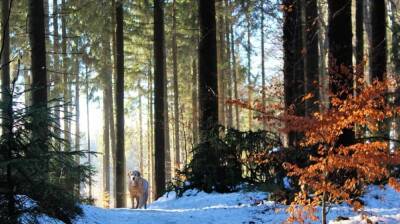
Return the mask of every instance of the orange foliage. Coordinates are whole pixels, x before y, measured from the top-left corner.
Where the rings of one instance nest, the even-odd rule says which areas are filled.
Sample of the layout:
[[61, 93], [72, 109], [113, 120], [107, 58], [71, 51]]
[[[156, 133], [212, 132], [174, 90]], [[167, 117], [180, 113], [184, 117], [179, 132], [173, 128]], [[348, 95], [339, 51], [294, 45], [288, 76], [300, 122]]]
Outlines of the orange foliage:
[[[294, 164], [284, 164], [289, 176], [298, 176], [300, 186], [308, 186], [298, 193], [288, 210], [291, 215], [287, 221], [303, 223], [307, 220], [316, 220], [315, 212], [317, 207], [324, 201], [334, 202], [339, 201], [346, 201], [356, 210], [363, 208], [360, 202], [352, 200], [351, 195], [358, 190], [360, 186], [389, 177], [388, 165], [400, 165], [400, 158], [398, 150], [391, 152], [386, 139], [374, 138], [367, 140], [360, 140], [349, 146], [337, 145], [338, 140], [344, 129], [352, 129], [356, 126], [362, 128], [366, 128], [373, 133], [377, 132], [384, 120], [395, 116], [399, 116], [400, 108], [395, 107], [387, 102], [386, 97], [388, 90], [393, 83], [387, 81], [383, 82], [375, 81], [370, 85], [362, 84], [355, 97], [350, 93], [345, 100], [337, 96], [330, 96], [330, 108], [326, 108], [307, 117], [293, 115], [290, 109], [286, 111], [282, 110], [277, 117], [276, 110], [281, 108], [282, 104], [278, 104], [269, 108], [251, 107], [250, 104], [238, 101], [231, 102], [246, 108], [255, 110], [261, 113], [260, 118], [269, 121], [273, 121], [280, 126], [279, 130], [286, 133], [293, 132], [304, 133], [304, 138], [301, 143], [301, 147], [308, 148], [312, 147], [317, 149], [317, 154], [309, 158], [311, 164], [305, 167], [300, 167]], [[349, 177], [341, 184], [336, 183], [328, 176], [335, 173], [339, 170], [356, 171], [356, 176]], [[394, 188], [400, 192], [400, 185], [395, 178], [390, 178], [388, 183]], [[306, 94], [301, 100], [302, 102], [312, 98], [312, 94]], [[364, 82], [360, 78], [357, 82]], [[307, 194], [309, 189], [312, 194]]]
[[[337, 97], [331, 97], [331, 107], [323, 112], [316, 112], [310, 117], [298, 117], [292, 116], [287, 119], [285, 130], [289, 131], [304, 132], [305, 138], [301, 144], [305, 147], [316, 147], [318, 156], [310, 156], [311, 165], [302, 168], [292, 164], [284, 164], [289, 171], [289, 176], [299, 176], [299, 184], [306, 185], [314, 193], [305, 197], [306, 192], [300, 192], [288, 210], [292, 214], [288, 221], [304, 222], [304, 217], [315, 218], [311, 213], [316, 211], [309, 208], [321, 204], [323, 200], [334, 201], [340, 200], [345, 201], [352, 205], [355, 210], [361, 209], [362, 205], [357, 201], [351, 201], [351, 195], [359, 186], [389, 177], [388, 165], [400, 165], [400, 159], [398, 151], [390, 152], [387, 140], [380, 140], [360, 141], [348, 146], [336, 145], [343, 129], [352, 129], [355, 125], [368, 128], [372, 133], [377, 131], [381, 122], [398, 114], [399, 110], [388, 103], [385, 98], [387, 91], [388, 82], [380, 82], [376, 81], [372, 85], [366, 86], [355, 96], [349, 96], [343, 100]], [[357, 177], [349, 177], [344, 184], [337, 184], [328, 176], [339, 170], [352, 170], [357, 172]], [[400, 184], [392, 177], [389, 182], [395, 189], [400, 190]], [[328, 198], [323, 198], [324, 193]]]

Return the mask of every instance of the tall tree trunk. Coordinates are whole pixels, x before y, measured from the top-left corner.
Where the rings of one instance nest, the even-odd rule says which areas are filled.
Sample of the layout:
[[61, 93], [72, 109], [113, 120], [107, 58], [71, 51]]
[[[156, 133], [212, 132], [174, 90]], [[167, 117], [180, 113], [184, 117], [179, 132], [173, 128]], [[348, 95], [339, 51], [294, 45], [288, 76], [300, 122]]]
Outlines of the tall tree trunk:
[[[283, 2], [284, 8], [283, 42], [284, 52], [284, 84], [285, 104], [285, 108], [296, 115], [304, 115], [304, 105], [297, 98], [304, 95], [304, 72], [303, 68], [302, 43], [303, 42], [302, 38], [301, 13], [301, 6], [299, 2], [295, 2], [292, 0], [286, 0]], [[289, 132], [287, 139], [287, 145], [292, 146], [297, 144], [297, 140], [301, 137], [299, 133]]]
[[152, 63], [151, 59], [149, 59], [148, 80], [148, 87], [149, 91], [148, 96], [148, 108], [149, 112], [148, 123], [149, 121], [148, 133], [149, 145], [148, 143], [149, 150], [148, 148], [149, 160], [148, 158], [149, 166], [149, 171], [150, 193], [150, 199], [152, 200], [156, 197], [154, 189], [155, 189], [155, 173], [154, 144], [154, 135], [153, 104], [153, 88], [152, 67]]
[[356, 12], [355, 10], [356, 16], [356, 25], [355, 23], [356, 29], [356, 44], [355, 51], [356, 68], [355, 73], [357, 78], [363, 78], [364, 70], [364, 25], [363, 27], [364, 19], [364, 0], [356, 0]]
[[[78, 57], [76, 57], [76, 75], [75, 79], [76, 83], [75, 84], [75, 114], [76, 118], [75, 131], [75, 151], [80, 151], [80, 124], [80, 63]], [[80, 194], [80, 183], [76, 183], [75, 190], [77, 196], [81, 195]], [[78, 155], [75, 160], [78, 165], [80, 164], [80, 156]]]
[[317, 0], [305, 0], [305, 28], [304, 33], [305, 41], [305, 52], [306, 52], [304, 64], [305, 74], [304, 81], [305, 79], [305, 94], [312, 93], [313, 97], [305, 101], [305, 114], [309, 116], [318, 111], [319, 110], [318, 103], [316, 103], [320, 100], [319, 93], [319, 71], [318, 32], [318, 21], [317, 23], [318, 15]]
[[116, 5], [116, 59], [115, 63], [117, 68], [116, 79], [116, 122], [116, 179], [116, 208], [126, 207], [125, 188], [125, 162], [124, 121], [124, 50], [123, 27], [123, 4], [121, 0], [117, 0]]
[[163, 0], [154, 0], [154, 53], [155, 61], [154, 74], [155, 78], [154, 83], [155, 117], [155, 132], [154, 136], [155, 148], [155, 186], [156, 184], [155, 193], [156, 198], [161, 197], [165, 190], [166, 178], [166, 160], [165, 162], [166, 154], [166, 141], [165, 130], [167, 122], [165, 115], [165, 96], [166, 98], [165, 89], [166, 78], [165, 67], [165, 51], [164, 28], [164, 12], [163, 8], [164, 2]]
[[386, 8], [385, 1], [376, 0], [372, 0], [370, 4], [371, 32], [371, 41], [372, 47], [371, 45], [370, 59], [371, 57], [370, 66], [370, 74], [372, 80], [376, 79], [381, 81], [385, 79], [387, 68], [386, 69], [387, 57], [387, 51], [386, 28]]
[[[391, 25], [392, 33], [392, 40], [391, 44], [392, 50], [392, 60], [394, 68], [393, 70], [397, 78], [400, 74], [400, 56], [399, 52], [400, 44], [400, 22], [397, 16], [398, 16], [397, 11], [398, 13], [398, 7], [394, 1], [390, 1], [390, 5], [391, 9], [390, 17], [392, 24]], [[396, 140], [400, 140], [400, 117], [396, 117], [395, 120], [395, 127], [397, 127], [395, 131], [395, 138]], [[397, 87], [395, 91], [395, 102], [394, 102], [396, 106], [400, 106], [400, 87]], [[395, 143], [393, 148], [395, 148], [399, 147], [399, 143]]]
[[[262, 80], [261, 85], [262, 103], [262, 107], [264, 111], [266, 107], [266, 97], [265, 90], [266, 92], [265, 86], [266, 82], [265, 77], [265, 40], [264, 21], [265, 17], [264, 12], [264, 0], [261, 0], [260, 4], [261, 18], [261, 63], [261, 68]], [[266, 121], [264, 120], [262, 121], [263, 125], [263, 130], [267, 129], [266, 128]]]
[[[235, 46], [235, 42], [233, 26], [231, 23], [230, 27], [231, 43], [232, 63], [232, 68], [233, 66], [232, 73], [234, 94], [234, 98], [237, 99], [239, 98], [238, 89], [238, 81], [237, 74], [238, 68], [236, 58]], [[236, 129], [239, 130], [240, 130], [240, 114], [239, 107], [236, 103], [235, 105], [235, 111]]]
[[173, 71], [174, 93], [174, 121], [175, 149], [175, 167], [176, 169], [180, 169], [180, 165], [181, 161], [180, 156], [180, 146], [179, 125], [179, 98], [178, 77], [178, 72], [177, 51], [177, 42], [176, 37], [177, 39], [176, 22], [176, 0], [173, 0], [173, 14], [172, 23], [173, 21], [172, 28], [172, 43], [173, 65]]
[[108, 208], [110, 205], [110, 183], [111, 179], [110, 174], [110, 112], [111, 112], [110, 108], [110, 104], [109, 96], [112, 94], [109, 83], [111, 81], [110, 78], [112, 75], [112, 70], [108, 68], [112, 65], [108, 63], [111, 58], [110, 55], [110, 44], [109, 40], [106, 35], [102, 41], [103, 50], [102, 55], [103, 53], [103, 60], [101, 72], [102, 77], [103, 97], [103, 142], [104, 147], [103, 158], [103, 199], [104, 207]]
[[144, 162], [143, 153], [143, 118], [142, 113], [143, 115], [142, 100], [142, 88], [140, 84], [140, 77], [138, 80], [138, 90], [139, 96], [138, 94], [139, 106], [139, 146], [139, 165], [141, 174], [144, 174], [144, 169], [143, 160]]
[[1, 109], [2, 113], [2, 129], [4, 135], [8, 130], [12, 130], [10, 128], [13, 122], [11, 120], [12, 114], [12, 110], [10, 86], [10, 65], [9, 67], [10, 59], [10, 48], [9, 25], [9, 21], [11, 10], [10, 0], [3, 0], [1, 5], [2, 9], [2, 21], [1, 23], [2, 27], [1, 32], [2, 30], [1, 61], [1, 95], [3, 103], [4, 103]]
[[[109, 111], [108, 99], [107, 95], [110, 94], [106, 86], [106, 82], [103, 82], [103, 116], [104, 114], [103, 120], [104, 124], [103, 129], [103, 143], [104, 147], [103, 156], [103, 206], [107, 208], [109, 207], [110, 203], [109, 199], [110, 193], [110, 145], [109, 124]], [[103, 67], [103, 76], [106, 76], [105, 70]], [[103, 81], [105, 81], [105, 77], [103, 77]]]
[[[229, 101], [232, 101], [233, 97], [233, 90], [232, 63], [231, 45], [230, 30], [230, 25], [231, 21], [230, 20], [229, 15], [225, 14], [225, 29], [226, 49], [226, 56], [228, 65], [226, 75], [225, 73], [227, 80], [227, 97]], [[233, 126], [233, 106], [230, 102], [227, 106], [226, 117], [227, 115], [227, 121], [226, 126], [230, 128], [234, 127]], [[229, 6], [228, 0], [225, 0], [225, 6]]]
[[215, 0], [207, 0], [203, 1], [199, 1], [199, 16], [200, 30], [199, 53], [199, 87], [200, 129], [200, 135], [201, 141], [206, 141], [209, 134], [208, 132], [218, 123], [218, 91], [217, 65], [216, 32], [215, 9]]
[[[341, 99], [345, 99], [348, 95], [352, 95], [353, 89], [353, 74], [351, 66], [352, 66], [352, 35], [351, 12], [351, 0], [328, 0], [329, 14], [329, 26], [328, 30], [329, 42], [329, 64], [330, 86], [332, 93], [338, 95]], [[349, 145], [353, 143], [356, 135], [352, 129], [344, 129], [342, 134], [339, 138], [338, 145]], [[345, 93], [341, 91], [345, 89]]]
[[71, 147], [71, 142], [70, 121], [70, 114], [69, 110], [70, 98], [69, 94], [70, 90], [69, 91], [68, 69], [67, 48], [67, 39], [66, 22], [66, 16], [65, 12], [66, 8], [66, 4], [65, 0], [62, 0], [62, 10], [63, 16], [61, 17], [62, 25], [62, 54], [63, 58], [62, 62], [63, 84], [64, 110], [63, 108], [64, 118], [63, 120], [64, 124], [64, 138], [66, 142], [65, 147], [65, 151], [70, 151]]
[[198, 143], [199, 134], [199, 130], [198, 123], [199, 122], [198, 107], [198, 69], [195, 57], [192, 60], [192, 125], [193, 145], [194, 145]]
[[[252, 84], [251, 61], [251, 54], [252, 50], [251, 43], [251, 20], [250, 9], [248, 5], [247, 8], [246, 16], [247, 26], [247, 43], [246, 47], [247, 57], [247, 78], [248, 104], [252, 106]], [[248, 126], [249, 130], [252, 130], [253, 122], [253, 112], [250, 108], [248, 111]], [[246, 4], [250, 4], [249, 2]]]
[[[11, 133], [13, 128], [12, 105], [12, 95], [10, 89], [10, 79], [9, 60], [10, 52], [9, 29], [9, 18], [10, 18], [12, 2], [8, 0], [3, 0], [1, 7], [2, 17], [2, 23], [1, 21], [2, 29], [2, 37], [1, 54], [0, 52], [1, 60], [1, 95], [3, 104], [1, 109], [2, 113], [1, 114], [2, 118], [1, 121], [2, 135], [7, 136]], [[17, 223], [16, 205], [15, 201], [14, 192], [14, 182], [12, 176], [13, 170], [11, 164], [6, 165], [6, 171], [8, 187], [9, 192], [7, 193], [6, 197], [8, 201], [7, 209], [10, 223], [14, 222]], [[11, 147], [8, 147], [7, 158], [10, 161], [14, 159]]]
[[218, 75], [217, 73], [218, 81], [218, 106], [219, 124], [224, 125], [225, 125], [226, 121], [225, 120], [225, 48], [226, 50], [225, 46], [224, 29], [225, 31], [223, 12], [223, 0], [216, 4], [219, 6], [218, 8], [220, 12], [218, 12], [218, 26], [217, 31], [218, 35], [217, 50], [217, 59], [220, 64], [217, 69]]
[[[44, 7], [43, 0], [28, 0], [28, 12], [29, 18], [28, 20], [29, 38], [31, 49], [31, 63], [32, 85], [32, 107], [35, 108], [35, 112], [32, 116], [33, 137], [33, 141], [36, 141], [40, 144], [39, 147], [44, 156], [48, 150], [47, 140], [48, 142], [48, 108], [47, 103], [48, 99], [47, 92], [47, 81], [46, 58], [45, 35], [44, 12]], [[41, 170], [45, 179], [47, 178], [49, 170], [48, 164]]]
[[[115, 21], [115, 0], [112, 0], [111, 22], [112, 30], [111, 38], [112, 42], [112, 48], [113, 68], [113, 74], [109, 81], [109, 86], [111, 93], [109, 96], [110, 106], [110, 129], [111, 143], [112, 159], [113, 169], [112, 169], [114, 178], [116, 175], [116, 160], [117, 162], [116, 155], [116, 136], [114, 114], [114, 98], [116, 95], [116, 88], [113, 87], [113, 80], [115, 84], [116, 82], [117, 73], [116, 60], [116, 43], [115, 26], [116, 28]], [[116, 198], [116, 186], [117, 185], [113, 184], [114, 189], [113, 190], [114, 194], [114, 198]]]
[[[59, 9], [58, 0], [53, 0], [53, 33], [54, 31], [53, 38], [53, 49], [54, 53], [53, 58], [54, 58], [54, 62], [53, 66], [56, 73], [59, 72], [60, 67], [59, 44], [59, 32], [58, 19]], [[61, 126], [60, 103], [60, 95], [61, 85], [59, 75], [54, 75], [54, 97], [57, 99], [55, 103], [55, 115], [56, 121], [55, 119], [56, 125], [55, 134], [57, 137], [61, 137], [60, 126]], [[58, 143], [57, 148], [60, 148], [60, 145]]]
[[[90, 124], [90, 110], [89, 106], [90, 98], [89, 73], [87, 65], [86, 66], [85, 72], [86, 98], [86, 108], [87, 128], [87, 143], [88, 159], [88, 163], [90, 167], [91, 165], [91, 143]], [[88, 185], [89, 183], [89, 199], [92, 199], [92, 178], [93, 177], [89, 176]]]

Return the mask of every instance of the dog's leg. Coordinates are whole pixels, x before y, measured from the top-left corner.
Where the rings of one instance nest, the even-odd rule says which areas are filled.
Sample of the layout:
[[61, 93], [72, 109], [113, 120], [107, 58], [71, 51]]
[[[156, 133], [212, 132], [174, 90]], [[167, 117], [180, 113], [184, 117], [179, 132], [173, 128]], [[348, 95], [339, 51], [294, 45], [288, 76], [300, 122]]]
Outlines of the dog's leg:
[[135, 196], [136, 202], [136, 207], [134, 208], [138, 209], [139, 207], [140, 201], [138, 196]]
[[132, 196], [131, 199], [132, 209], [135, 209], [135, 197]]

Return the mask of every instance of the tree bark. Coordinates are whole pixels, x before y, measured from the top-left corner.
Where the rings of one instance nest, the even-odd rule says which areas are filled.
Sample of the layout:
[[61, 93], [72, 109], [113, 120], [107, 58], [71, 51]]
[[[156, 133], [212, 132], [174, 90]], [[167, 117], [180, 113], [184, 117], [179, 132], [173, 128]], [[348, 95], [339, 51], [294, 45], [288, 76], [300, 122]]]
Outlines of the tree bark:
[[[284, 58], [284, 84], [285, 108], [292, 113], [300, 116], [304, 115], [304, 105], [298, 98], [304, 95], [304, 72], [302, 51], [303, 46], [301, 19], [301, 6], [299, 2], [295, 2], [292, 0], [286, 0], [284, 3], [284, 15], [283, 36]], [[296, 145], [300, 135], [297, 133], [289, 132], [287, 136], [287, 145], [290, 146]]]
[[[33, 116], [33, 121], [34, 127], [38, 129], [34, 131], [35, 137], [43, 143], [47, 141], [48, 136], [47, 101], [47, 82], [46, 59], [45, 41], [44, 8], [43, 0], [28, 0], [29, 26], [29, 37], [31, 48], [31, 63], [32, 85], [32, 106], [41, 111]], [[47, 151], [47, 145], [43, 144], [43, 151]]]
[[123, 27], [123, 5], [122, 1], [118, 0], [116, 3], [115, 11], [116, 15], [116, 29], [115, 33], [116, 37], [116, 62], [115, 60], [116, 68], [116, 101], [115, 99], [116, 105], [116, 184], [116, 208], [126, 207], [125, 188], [125, 161], [124, 120], [124, 50]]
[[371, 44], [370, 60], [371, 58], [370, 65], [370, 71], [371, 79], [374, 80], [376, 79], [380, 81], [384, 80], [386, 77], [387, 67], [386, 69], [387, 57], [387, 51], [386, 28], [386, 8], [385, 1], [381, 0], [372, 0], [370, 4], [371, 32]]
[[156, 198], [161, 197], [165, 190], [166, 178], [166, 164], [165, 157], [166, 159], [165, 134], [165, 130], [167, 121], [165, 115], [165, 80], [165, 51], [164, 28], [164, 12], [163, 10], [164, 0], [154, 0], [154, 53], [155, 61], [154, 74], [155, 78], [154, 83], [155, 116], [155, 132], [154, 136], [155, 148], [155, 168], [154, 172], [155, 176], [155, 194]]
[[140, 84], [141, 79], [138, 79], [138, 90], [139, 96], [138, 94], [139, 106], [139, 146], [139, 163], [140, 173], [143, 174], [144, 174], [144, 167], [143, 163], [144, 159], [143, 152], [143, 118], [142, 113], [143, 115], [142, 100], [142, 88]]
[[363, 78], [364, 70], [364, 25], [363, 27], [364, 19], [364, 0], [356, 0], [356, 12], [355, 10], [356, 16], [356, 39], [355, 56], [356, 64], [355, 73], [357, 78]]
[[[266, 107], [266, 101], [265, 86], [266, 82], [265, 77], [265, 43], [264, 22], [265, 18], [264, 11], [264, 0], [261, 0], [260, 4], [261, 18], [261, 28], [260, 26], [261, 32], [261, 75], [262, 83], [261, 81], [262, 107], [264, 111]], [[262, 121], [263, 125], [263, 130], [266, 130], [266, 121], [264, 120]]]
[[[330, 86], [332, 93], [343, 99], [352, 94], [353, 92], [353, 83], [352, 60], [352, 35], [351, 12], [351, 0], [328, 0], [329, 16], [328, 15], [329, 21], [328, 33], [329, 41], [329, 64]], [[344, 129], [342, 134], [339, 138], [338, 145], [349, 145], [353, 143], [356, 135], [352, 129]]]
[[173, 0], [173, 5], [172, 32], [172, 43], [173, 65], [173, 71], [174, 93], [174, 124], [175, 146], [175, 167], [176, 169], [180, 169], [180, 165], [181, 161], [180, 156], [180, 151], [179, 120], [179, 97], [178, 76], [178, 72], [177, 51], [177, 44], [176, 15], [176, 0]]
[[305, 70], [305, 94], [312, 93], [313, 97], [305, 101], [305, 113], [308, 117], [319, 110], [318, 103], [316, 103], [320, 100], [319, 93], [319, 69], [318, 40], [318, 35], [319, 23], [317, 22], [318, 16], [317, 0], [305, 0], [305, 30], [302, 32], [305, 32], [305, 52], [306, 52], [304, 64]]
[[3, 103], [3, 107], [1, 108], [2, 114], [2, 129], [4, 135], [11, 129], [12, 123], [12, 106], [11, 101], [12, 96], [10, 90], [10, 65], [9, 67], [10, 59], [10, 46], [9, 25], [9, 21], [11, 10], [11, 5], [10, 0], [3, 0], [1, 5], [2, 9], [2, 30], [1, 28], [2, 34], [2, 43], [1, 48], [2, 46], [1, 57], [1, 95]]
[[67, 40], [66, 19], [65, 20], [66, 15], [65, 12], [66, 4], [65, 0], [62, 0], [62, 10], [63, 16], [61, 17], [62, 25], [62, 56], [63, 54], [62, 62], [63, 84], [64, 110], [63, 108], [64, 117], [63, 121], [64, 123], [64, 138], [66, 142], [65, 147], [65, 151], [70, 151], [71, 149], [71, 141], [70, 122], [71, 118], [70, 117], [69, 106], [70, 102], [70, 95], [68, 75], [68, 70], [67, 47]]
[[[231, 43], [232, 64], [233, 87], [234, 91], [234, 97], [236, 100], [239, 99], [238, 88], [238, 83], [237, 74], [238, 68], [236, 59], [235, 44], [235, 40], [234, 35], [233, 26], [231, 23], [230, 27]], [[239, 130], [240, 130], [240, 109], [238, 105], [236, 103], [235, 105], [235, 111], [236, 129]]]
[[[252, 84], [251, 61], [251, 54], [252, 50], [251, 43], [251, 18], [249, 6], [247, 6], [246, 17], [247, 27], [247, 43], [246, 47], [247, 59], [247, 78], [248, 104], [252, 106]], [[252, 131], [253, 121], [253, 112], [250, 108], [248, 111], [248, 129]], [[246, 3], [249, 4], [249, 3], [250, 2]]]
[[[75, 114], [76, 118], [75, 129], [75, 151], [80, 151], [80, 138], [81, 140], [80, 131], [80, 67], [79, 60], [80, 59], [76, 58], [76, 75], [75, 79], [76, 83], [75, 84]], [[80, 194], [80, 183], [76, 183], [75, 190], [77, 196], [81, 195]], [[75, 160], [78, 165], [80, 164], [80, 156], [78, 155]]]
[[[53, 54], [54, 62], [53, 66], [56, 73], [57, 72], [58, 72], [60, 68], [59, 46], [59, 34], [58, 30], [59, 28], [58, 23], [58, 19], [59, 9], [58, 0], [53, 0], [53, 33], [54, 31], [53, 38], [53, 46], [54, 56]], [[60, 129], [61, 123], [60, 106], [61, 108], [60, 102], [61, 104], [60, 100], [61, 94], [60, 96], [61, 84], [59, 76], [60, 75], [54, 75], [54, 97], [58, 99], [56, 100], [55, 105], [55, 115], [56, 121], [55, 119], [56, 125], [55, 134], [57, 137], [61, 137], [61, 133]], [[60, 144], [58, 144], [56, 148], [60, 148]]]
[[[87, 127], [87, 143], [88, 159], [88, 163], [90, 167], [91, 165], [91, 143], [90, 124], [90, 107], [89, 109], [90, 95], [89, 76], [88, 67], [86, 66], [85, 74], [86, 96], [86, 107]], [[89, 178], [88, 182], [89, 188], [89, 199], [92, 199], [92, 178], [90, 175]]]
[[198, 107], [198, 69], [195, 57], [192, 60], [192, 125], [193, 145], [197, 144], [198, 143], [199, 135], [199, 130], [198, 123], [199, 122]]
[[218, 26], [217, 30], [218, 36], [217, 49], [217, 59], [220, 64], [219, 63], [217, 71], [219, 73], [217, 74], [218, 80], [218, 106], [219, 124], [223, 125], [224, 126], [226, 125], [225, 110], [225, 71], [226, 73], [225, 67], [225, 63], [226, 59], [225, 54], [225, 49], [226, 51], [225, 44], [224, 31], [225, 29], [223, 13], [223, 0], [216, 4], [219, 6], [218, 8], [220, 12], [218, 14]]
[[199, 2], [199, 14], [200, 30], [199, 53], [199, 86], [200, 128], [200, 135], [201, 141], [206, 141], [209, 134], [208, 132], [218, 123], [218, 92], [217, 63], [216, 34], [215, 7], [215, 0], [203, 0]]

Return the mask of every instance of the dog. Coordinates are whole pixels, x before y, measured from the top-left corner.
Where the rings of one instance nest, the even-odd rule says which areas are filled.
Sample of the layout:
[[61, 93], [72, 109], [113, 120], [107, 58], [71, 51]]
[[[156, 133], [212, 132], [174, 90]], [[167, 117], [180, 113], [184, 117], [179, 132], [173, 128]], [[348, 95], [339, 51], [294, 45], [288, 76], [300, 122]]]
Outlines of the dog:
[[[143, 208], [143, 206], [146, 210], [147, 206], [147, 203], [149, 187], [148, 181], [141, 177], [141, 176], [140, 172], [135, 170], [136, 171], [131, 171], [128, 173], [129, 181], [129, 190], [131, 198], [132, 204], [132, 209]], [[136, 207], [135, 204], [135, 200], [136, 202]]]

